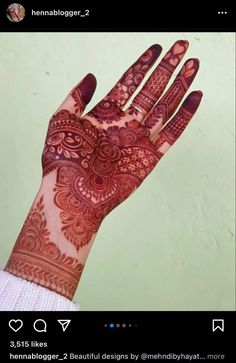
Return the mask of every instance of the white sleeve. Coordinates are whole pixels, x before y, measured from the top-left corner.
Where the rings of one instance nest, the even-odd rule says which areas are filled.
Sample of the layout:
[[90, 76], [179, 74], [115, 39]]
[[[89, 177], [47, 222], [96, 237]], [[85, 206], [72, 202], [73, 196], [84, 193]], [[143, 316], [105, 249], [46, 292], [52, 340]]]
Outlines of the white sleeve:
[[74, 311], [79, 310], [79, 306], [68, 299], [48, 289], [34, 283], [13, 275], [7, 272], [0, 270], [0, 311]]

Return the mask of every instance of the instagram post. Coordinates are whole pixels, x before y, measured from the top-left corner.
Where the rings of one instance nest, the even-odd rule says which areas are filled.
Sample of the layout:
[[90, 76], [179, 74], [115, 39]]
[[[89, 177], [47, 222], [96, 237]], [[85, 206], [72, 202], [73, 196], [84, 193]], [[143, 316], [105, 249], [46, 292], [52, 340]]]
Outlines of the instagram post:
[[139, 8], [125, 11], [89, 4], [49, 5], [5, 2], [0, 9], [0, 60], [1, 94], [0, 103], [3, 115], [1, 122], [1, 200], [0, 313], [3, 336], [3, 362], [48, 360], [89, 361], [184, 361], [201, 360], [234, 361], [235, 348], [232, 340], [235, 323], [235, 31], [232, 7], [217, 6], [202, 15], [202, 25], [193, 17], [191, 23], [182, 6], [172, 5], [179, 17], [153, 25], [154, 14], [150, 10], [145, 16]]

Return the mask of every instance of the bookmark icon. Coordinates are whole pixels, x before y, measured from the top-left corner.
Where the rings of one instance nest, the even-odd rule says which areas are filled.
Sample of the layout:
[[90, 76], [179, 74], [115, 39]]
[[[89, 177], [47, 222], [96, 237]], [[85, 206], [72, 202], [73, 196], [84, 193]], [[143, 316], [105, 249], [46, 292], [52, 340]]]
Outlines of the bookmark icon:
[[212, 331], [215, 332], [217, 330], [221, 330], [219, 331], [224, 332], [224, 319], [213, 319], [212, 322]]
[[65, 332], [71, 321], [70, 319], [59, 319], [56, 321], [58, 321], [62, 328], [62, 331]]

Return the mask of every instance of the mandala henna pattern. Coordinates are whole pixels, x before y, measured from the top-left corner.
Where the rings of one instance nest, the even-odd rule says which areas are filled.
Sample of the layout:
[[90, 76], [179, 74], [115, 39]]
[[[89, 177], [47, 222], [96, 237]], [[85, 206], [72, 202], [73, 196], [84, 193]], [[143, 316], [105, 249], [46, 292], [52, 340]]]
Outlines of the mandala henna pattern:
[[97, 231], [104, 217], [134, 191], [155, 166], [157, 160], [154, 147], [149, 138], [149, 132], [138, 122], [134, 120], [126, 123], [125, 127], [112, 126], [105, 130], [101, 128], [97, 129], [88, 119], [78, 119], [67, 111], [62, 110], [52, 118], [43, 154], [43, 163], [44, 175], [57, 168], [57, 181], [54, 189], [55, 195], [54, 200], [55, 204], [61, 211], [62, 231], [66, 238], [74, 244], [77, 250], [89, 243], [92, 237]]
[[84, 267], [76, 258], [73, 258], [61, 252], [59, 248], [50, 239], [50, 233], [47, 227], [47, 223], [44, 211], [43, 195], [41, 196], [36, 205], [30, 212], [25, 222], [18, 238], [12, 254], [6, 267], [6, 271], [31, 281], [31, 280], [43, 286], [53, 290], [69, 298], [72, 298]]

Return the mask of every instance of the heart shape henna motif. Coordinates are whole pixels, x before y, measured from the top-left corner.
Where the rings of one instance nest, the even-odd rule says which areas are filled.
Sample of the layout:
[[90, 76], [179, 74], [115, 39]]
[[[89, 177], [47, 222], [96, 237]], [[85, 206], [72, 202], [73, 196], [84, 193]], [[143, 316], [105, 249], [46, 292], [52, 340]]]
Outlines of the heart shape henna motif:
[[182, 54], [184, 53], [186, 48], [185, 46], [180, 44], [181, 43], [176, 43], [174, 47], [173, 48], [173, 54], [176, 55]]

